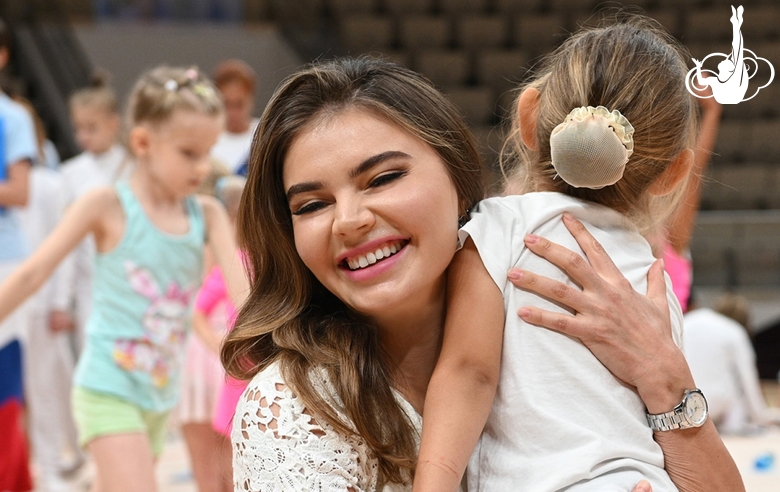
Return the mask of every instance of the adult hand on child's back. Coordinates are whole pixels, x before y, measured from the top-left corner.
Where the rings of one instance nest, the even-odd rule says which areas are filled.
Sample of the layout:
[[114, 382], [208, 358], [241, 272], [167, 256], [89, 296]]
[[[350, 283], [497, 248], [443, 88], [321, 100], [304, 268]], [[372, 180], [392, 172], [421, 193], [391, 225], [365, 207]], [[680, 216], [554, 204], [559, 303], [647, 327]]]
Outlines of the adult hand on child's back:
[[602, 247], [579, 221], [565, 213], [564, 223], [587, 256], [587, 260], [578, 254], [538, 236], [528, 236], [525, 243], [531, 251], [563, 269], [578, 284], [582, 286], [582, 290], [535, 274], [526, 270], [512, 269], [509, 273], [510, 280], [517, 287], [529, 290], [567, 306], [575, 311], [575, 315], [547, 311], [533, 307], [522, 307], [518, 313], [525, 321], [577, 338], [618, 378], [636, 388], [650, 411], [655, 407], [666, 408], [671, 387], [685, 386], [690, 375], [683, 354], [673, 341], [662, 262], [656, 260], [648, 274], [648, 291], [646, 296], [636, 292], [614, 264]]

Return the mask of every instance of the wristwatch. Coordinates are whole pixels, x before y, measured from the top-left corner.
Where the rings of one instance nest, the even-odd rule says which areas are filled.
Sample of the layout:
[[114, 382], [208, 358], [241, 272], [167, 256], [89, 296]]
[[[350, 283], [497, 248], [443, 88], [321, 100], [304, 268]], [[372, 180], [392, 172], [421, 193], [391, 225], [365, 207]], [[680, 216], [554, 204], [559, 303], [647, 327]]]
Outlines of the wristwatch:
[[702, 426], [706, 421], [708, 414], [708, 407], [707, 402], [701, 390], [697, 389], [686, 390], [682, 401], [670, 412], [659, 414], [646, 414], [647, 420], [651, 429], [655, 431], [665, 431], [698, 427]]

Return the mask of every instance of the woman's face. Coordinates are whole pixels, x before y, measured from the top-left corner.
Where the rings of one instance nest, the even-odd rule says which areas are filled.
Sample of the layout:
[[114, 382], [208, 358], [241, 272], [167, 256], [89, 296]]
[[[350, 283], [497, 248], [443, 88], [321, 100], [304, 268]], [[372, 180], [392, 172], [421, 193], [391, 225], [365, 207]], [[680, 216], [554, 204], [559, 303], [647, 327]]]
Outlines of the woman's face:
[[295, 244], [301, 259], [323, 285], [353, 309], [375, 319], [410, 315], [444, 298], [444, 273], [456, 250], [458, 209], [458, 196], [440, 157], [429, 145], [392, 123], [365, 110], [353, 108], [314, 122], [294, 139], [284, 160], [283, 179], [292, 215]]

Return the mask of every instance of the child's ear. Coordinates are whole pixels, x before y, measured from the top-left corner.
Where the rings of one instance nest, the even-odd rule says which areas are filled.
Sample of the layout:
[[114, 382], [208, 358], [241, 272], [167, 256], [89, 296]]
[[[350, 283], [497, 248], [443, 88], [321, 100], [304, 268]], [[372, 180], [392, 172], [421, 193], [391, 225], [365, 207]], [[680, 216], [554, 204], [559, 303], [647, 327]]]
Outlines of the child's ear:
[[129, 135], [128, 141], [130, 149], [133, 155], [138, 158], [145, 157], [148, 153], [150, 142], [150, 136], [148, 130], [142, 126], [136, 126], [131, 131]]
[[523, 142], [530, 150], [538, 151], [539, 145], [536, 135], [537, 131], [537, 124], [539, 113], [539, 105], [540, 93], [536, 88], [528, 87], [521, 94], [517, 104], [518, 120], [520, 124], [520, 135]]
[[693, 163], [694, 155], [692, 149], [684, 149], [678, 155], [661, 175], [649, 186], [648, 191], [651, 195], [658, 196], [662, 196], [672, 192], [676, 187], [689, 173]]

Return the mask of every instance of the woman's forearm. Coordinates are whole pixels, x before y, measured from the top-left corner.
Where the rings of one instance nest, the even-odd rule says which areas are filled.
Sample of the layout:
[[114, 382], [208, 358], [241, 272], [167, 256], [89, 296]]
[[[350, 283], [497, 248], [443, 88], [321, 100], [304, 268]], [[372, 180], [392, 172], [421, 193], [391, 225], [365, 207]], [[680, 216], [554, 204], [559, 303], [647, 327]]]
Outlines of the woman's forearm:
[[740, 473], [711, 420], [699, 428], [661, 432], [655, 432], [654, 438], [662, 448], [665, 458], [665, 467], [670, 476], [681, 492], [739, 492], [745, 490]]
[[[663, 450], [666, 470], [681, 492], [735, 492], [744, 491], [741, 475], [712, 422], [709, 418], [701, 428], [655, 431], [654, 438]], [[663, 356], [661, 362], [664, 366], [658, 373], [670, 375], [662, 380], [648, 382], [642, 387], [637, 388], [649, 412], [655, 414], [669, 412], [680, 403], [686, 389], [694, 389], [696, 385], [681, 351]]]

